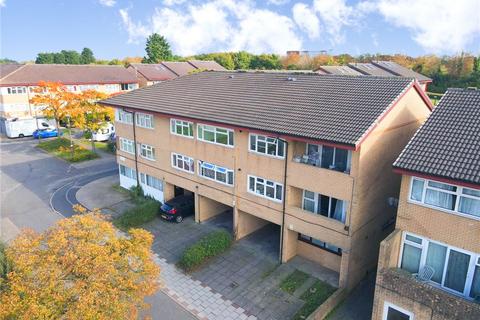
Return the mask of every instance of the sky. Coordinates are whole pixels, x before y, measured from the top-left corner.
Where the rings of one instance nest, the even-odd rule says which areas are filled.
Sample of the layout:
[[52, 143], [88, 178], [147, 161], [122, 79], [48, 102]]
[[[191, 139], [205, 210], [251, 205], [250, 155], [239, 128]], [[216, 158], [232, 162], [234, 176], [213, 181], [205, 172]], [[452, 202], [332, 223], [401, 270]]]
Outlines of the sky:
[[254, 53], [271, 53], [284, 54], [288, 50], [326, 51], [332, 54], [347, 53], [354, 55], [369, 53], [398, 53], [416, 56], [428, 54], [456, 54], [463, 51], [480, 55], [480, 0], [276, 0], [254, 1], [220, 0], [189, 1], [183, 0], [63, 0], [0, 0], [0, 57], [19, 61], [34, 60], [38, 52], [57, 52], [63, 49], [80, 51], [85, 47], [91, 48], [98, 59], [123, 58], [127, 56], [144, 56], [145, 38], [154, 31], [165, 36], [171, 45], [174, 53], [182, 56], [212, 52], [245, 50]]

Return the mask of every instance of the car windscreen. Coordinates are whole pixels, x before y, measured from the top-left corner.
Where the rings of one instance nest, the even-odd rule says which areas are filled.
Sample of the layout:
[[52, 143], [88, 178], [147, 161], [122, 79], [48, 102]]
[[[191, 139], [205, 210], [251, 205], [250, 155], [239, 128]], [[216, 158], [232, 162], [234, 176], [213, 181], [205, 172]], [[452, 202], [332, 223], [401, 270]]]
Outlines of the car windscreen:
[[162, 210], [164, 211], [168, 211], [174, 208], [173, 207], [173, 206], [170, 205], [166, 203], [164, 203], [161, 207]]

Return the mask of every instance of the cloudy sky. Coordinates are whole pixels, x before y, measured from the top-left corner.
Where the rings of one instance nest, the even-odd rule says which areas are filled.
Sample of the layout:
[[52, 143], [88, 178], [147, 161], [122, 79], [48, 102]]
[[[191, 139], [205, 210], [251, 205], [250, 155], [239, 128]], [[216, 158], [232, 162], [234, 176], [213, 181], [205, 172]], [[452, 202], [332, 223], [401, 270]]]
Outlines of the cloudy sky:
[[54, 51], [69, 49], [80, 50], [84, 47], [90, 47], [98, 58], [109, 58], [144, 55], [145, 37], [155, 31], [167, 37], [175, 54], [186, 55], [209, 52], [246, 50], [255, 53], [284, 53], [289, 50], [327, 51], [334, 54], [347, 53], [354, 55], [365, 53], [403, 53], [415, 56], [431, 53], [442, 54], [453, 54], [463, 51], [480, 54], [480, 0], [277, 0], [255, 1], [215, 0], [194, 1], [178, 0], [86, 0], [79, 1], [28, 0], [0, 0], [1, 39], [0, 56], [20, 60], [34, 59], [37, 52]]

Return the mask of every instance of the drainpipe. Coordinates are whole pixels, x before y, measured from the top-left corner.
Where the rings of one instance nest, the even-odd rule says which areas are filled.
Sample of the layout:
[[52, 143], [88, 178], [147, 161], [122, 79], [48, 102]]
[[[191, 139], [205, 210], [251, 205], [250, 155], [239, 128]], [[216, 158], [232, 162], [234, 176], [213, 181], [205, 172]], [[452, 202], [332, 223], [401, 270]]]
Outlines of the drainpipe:
[[284, 142], [285, 144], [285, 151], [284, 174], [283, 189], [283, 193], [282, 198], [283, 196], [282, 218], [281, 230], [280, 239], [279, 262], [282, 263], [283, 250], [284, 244], [284, 228], [285, 222], [286, 200], [287, 179], [288, 157], [288, 148], [289, 146], [288, 141], [285, 140], [280, 138], [276, 138], [280, 141]]
[[135, 112], [133, 111], [128, 111], [124, 109], [122, 110], [127, 113], [132, 114], [133, 135], [134, 143], [134, 151], [135, 155], [134, 157], [136, 173], [136, 178], [137, 186], [140, 186], [139, 176], [138, 165], [138, 155], [137, 148], [136, 133], [136, 129]]

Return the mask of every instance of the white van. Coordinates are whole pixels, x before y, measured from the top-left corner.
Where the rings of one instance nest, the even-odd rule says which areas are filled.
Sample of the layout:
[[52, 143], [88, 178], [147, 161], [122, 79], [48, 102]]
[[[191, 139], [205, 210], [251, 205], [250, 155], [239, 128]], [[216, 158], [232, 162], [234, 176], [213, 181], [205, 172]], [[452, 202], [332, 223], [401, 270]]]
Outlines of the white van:
[[21, 119], [15, 118], [13, 119], [9, 119], [5, 120], [5, 132], [7, 137], [12, 138], [20, 138], [28, 136], [32, 136], [34, 131], [38, 129], [44, 129], [48, 128], [51, 129], [55, 129], [55, 127], [49, 123], [46, 119], [42, 118], [34, 119], [36, 118], [31, 118]]
[[95, 141], [105, 141], [109, 140], [110, 136], [115, 132], [115, 128], [113, 124], [109, 122], [107, 123], [105, 123], [97, 132], [93, 133], [92, 138]]

